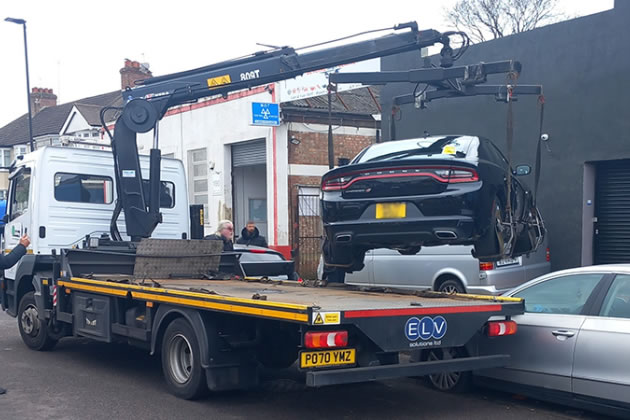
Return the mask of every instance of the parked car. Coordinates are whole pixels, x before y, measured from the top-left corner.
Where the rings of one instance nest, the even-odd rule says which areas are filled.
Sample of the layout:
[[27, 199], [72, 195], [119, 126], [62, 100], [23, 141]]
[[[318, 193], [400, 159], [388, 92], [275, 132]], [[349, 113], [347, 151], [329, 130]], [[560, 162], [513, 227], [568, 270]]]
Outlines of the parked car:
[[545, 245], [530, 254], [494, 262], [481, 262], [471, 255], [472, 246], [445, 245], [433, 247], [425, 247], [418, 254], [410, 256], [402, 255], [394, 250], [383, 248], [367, 251], [365, 259], [365, 267], [360, 271], [346, 274], [344, 283], [359, 286], [419, 289], [429, 289], [450, 293], [465, 293], [497, 295], [536, 277], [550, 272], [551, 267], [549, 250]]
[[[350, 272], [362, 269], [366, 250], [380, 248], [396, 249], [403, 254], [416, 254], [422, 246], [453, 245], [473, 245], [476, 257], [483, 261], [493, 262], [526, 254], [539, 247], [544, 236], [544, 228], [539, 212], [533, 203], [532, 193], [514, 177], [508, 190], [507, 175], [512, 170], [498, 148], [489, 139], [473, 136], [447, 135], [388, 142], [372, 145], [362, 151], [347, 165], [331, 170], [322, 177], [322, 216], [326, 238], [323, 247], [325, 262]], [[513, 175], [526, 175], [532, 170], [528, 165], [519, 165]]]
[[220, 272], [244, 275], [250, 277], [266, 277], [275, 279], [298, 280], [299, 276], [295, 271], [294, 261], [288, 260], [280, 253], [274, 250], [268, 248], [238, 244], [234, 244], [234, 252], [225, 251], [221, 261]]
[[[525, 314], [512, 317], [518, 327], [516, 334], [498, 338], [479, 338], [478, 346], [480, 354], [508, 354], [512, 356], [509, 365], [503, 368], [477, 371], [474, 376], [476, 382], [503, 390], [509, 390], [542, 399], [630, 418], [630, 358], [628, 354], [630, 347], [630, 264], [617, 264], [585, 267], [555, 272], [535, 279], [505, 294], [505, 296], [525, 299]], [[466, 380], [466, 374], [434, 375], [431, 381], [438, 388], [453, 389]]]

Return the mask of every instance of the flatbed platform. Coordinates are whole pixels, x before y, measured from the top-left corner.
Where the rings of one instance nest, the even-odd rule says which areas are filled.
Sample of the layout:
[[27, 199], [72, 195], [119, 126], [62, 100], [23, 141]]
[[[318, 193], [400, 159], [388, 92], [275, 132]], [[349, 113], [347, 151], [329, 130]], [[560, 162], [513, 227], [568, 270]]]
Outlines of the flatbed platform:
[[232, 313], [293, 321], [310, 325], [339, 324], [345, 320], [362, 318], [437, 315], [463, 313], [506, 314], [512, 306], [514, 313], [522, 312], [523, 303], [521, 299], [467, 295], [449, 295], [433, 292], [406, 293], [402, 291], [374, 291], [362, 290], [342, 285], [330, 285], [326, 287], [306, 287], [297, 282], [279, 282], [259, 280], [159, 279], [146, 280], [144, 284], [123, 276], [94, 276], [90, 278], [73, 277], [60, 281], [59, 285], [65, 287], [67, 293], [76, 290], [116, 296], [128, 296], [132, 298], [147, 301], [149, 306], [153, 302], [168, 303]]

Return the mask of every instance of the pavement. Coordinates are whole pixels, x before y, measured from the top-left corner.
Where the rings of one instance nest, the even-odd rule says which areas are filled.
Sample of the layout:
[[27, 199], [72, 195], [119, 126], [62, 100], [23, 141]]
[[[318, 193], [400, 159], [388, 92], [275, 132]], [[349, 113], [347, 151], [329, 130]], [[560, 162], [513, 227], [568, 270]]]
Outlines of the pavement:
[[146, 351], [120, 344], [104, 344], [81, 338], [64, 338], [52, 352], [33, 352], [22, 343], [15, 320], [4, 313], [0, 313], [0, 387], [7, 388], [7, 393], [0, 396], [0, 420], [9, 419], [135, 419], [245, 419], [249, 418], [281, 420], [286, 419], [452, 419], [602, 419], [599, 415], [509, 394], [480, 389], [464, 394], [444, 394], [426, 387], [423, 380], [410, 378], [312, 389], [300, 384], [301, 375], [294, 369], [265, 374], [262, 385], [254, 390], [215, 393], [204, 399], [196, 401], [181, 400], [169, 394], [163, 382], [159, 358], [150, 356]]

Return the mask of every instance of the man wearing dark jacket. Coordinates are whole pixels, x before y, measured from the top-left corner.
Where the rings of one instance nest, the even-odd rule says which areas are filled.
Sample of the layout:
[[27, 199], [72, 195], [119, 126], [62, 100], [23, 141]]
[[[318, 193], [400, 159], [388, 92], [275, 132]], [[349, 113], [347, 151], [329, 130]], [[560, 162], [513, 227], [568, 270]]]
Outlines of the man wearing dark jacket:
[[[26, 253], [26, 247], [28, 247], [30, 243], [30, 238], [25, 234], [20, 240], [18, 245], [6, 256], [0, 254], [0, 269], [2, 270], [10, 268], [16, 264]], [[0, 387], [0, 395], [5, 394], [6, 392], [5, 388]]]
[[246, 227], [241, 231], [241, 235], [237, 242], [239, 244], [258, 246], [267, 248], [268, 246], [265, 237], [260, 235], [259, 231], [255, 225], [254, 221], [248, 221]]
[[203, 237], [207, 240], [219, 240], [223, 242], [223, 251], [233, 251], [233, 225], [231, 221], [227, 220], [221, 220], [217, 230], [214, 234]]

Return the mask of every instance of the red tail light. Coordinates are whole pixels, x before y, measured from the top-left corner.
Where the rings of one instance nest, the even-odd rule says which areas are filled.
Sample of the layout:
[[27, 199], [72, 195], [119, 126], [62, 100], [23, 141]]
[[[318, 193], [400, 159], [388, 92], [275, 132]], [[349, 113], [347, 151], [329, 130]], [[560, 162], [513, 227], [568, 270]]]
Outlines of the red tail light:
[[310, 331], [305, 334], [304, 343], [305, 347], [310, 348], [321, 348], [344, 347], [348, 346], [348, 335], [347, 331], [338, 331], [318, 332]]
[[332, 177], [324, 178], [322, 184], [322, 191], [333, 191], [346, 189], [356, 182], [362, 180], [392, 178], [417, 177], [430, 177], [442, 183], [456, 183], [475, 182], [479, 181], [479, 177], [477, 173], [474, 169], [459, 167], [396, 167], [349, 172]]
[[550, 262], [550, 250], [547, 246], [546, 251], [546, 261], [549, 262]]
[[479, 266], [480, 271], [486, 271], [493, 270], [494, 268], [494, 263], [490, 262], [481, 262], [480, 261]]
[[516, 322], [512, 321], [492, 321], [487, 323], [487, 335], [490, 337], [502, 336], [515, 334], [517, 331], [517, 326]]
[[262, 249], [249, 249], [249, 252], [258, 254], [262, 254], [267, 253], [267, 251]]

